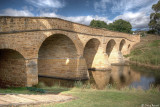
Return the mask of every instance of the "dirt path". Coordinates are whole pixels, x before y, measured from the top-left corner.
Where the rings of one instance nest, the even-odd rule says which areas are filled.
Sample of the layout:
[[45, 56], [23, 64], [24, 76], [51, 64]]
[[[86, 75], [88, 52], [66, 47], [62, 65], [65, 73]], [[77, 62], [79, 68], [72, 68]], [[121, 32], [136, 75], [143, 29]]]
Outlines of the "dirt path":
[[62, 102], [69, 101], [75, 98], [71, 96], [59, 95], [48, 94], [44, 95], [31, 95], [21, 94], [11, 95], [7, 94], [5, 95], [0, 95], [0, 107], [12, 107], [26, 105], [33, 105], [42, 104], [53, 103]]

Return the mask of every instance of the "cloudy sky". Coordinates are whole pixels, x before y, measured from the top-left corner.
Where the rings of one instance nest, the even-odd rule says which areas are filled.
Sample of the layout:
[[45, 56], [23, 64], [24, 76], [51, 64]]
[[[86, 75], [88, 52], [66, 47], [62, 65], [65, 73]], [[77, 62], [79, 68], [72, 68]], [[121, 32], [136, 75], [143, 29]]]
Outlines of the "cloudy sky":
[[31, 16], [40, 17], [38, 16], [45, 17], [57, 17], [79, 23], [89, 25], [89, 24], [92, 19], [106, 21], [104, 22], [110, 23], [118, 19], [123, 19], [130, 22], [132, 24], [133, 30], [138, 29], [143, 29], [148, 28], [149, 16], [151, 12], [153, 12], [151, 8], [153, 4], [157, 4], [158, 0], [0, 0], [0, 16]]

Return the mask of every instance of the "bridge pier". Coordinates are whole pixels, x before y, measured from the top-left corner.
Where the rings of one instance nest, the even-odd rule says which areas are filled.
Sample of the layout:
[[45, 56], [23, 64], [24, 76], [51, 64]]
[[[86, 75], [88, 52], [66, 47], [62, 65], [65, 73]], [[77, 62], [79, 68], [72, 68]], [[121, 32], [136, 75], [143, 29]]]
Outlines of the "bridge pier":
[[86, 61], [84, 57], [81, 56], [77, 58], [77, 69], [76, 73], [77, 71], [76, 75], [76, 79], [80, 80], [89, 79], [89, 75], [88, 70], [86, 65]]
[[92, 68], [94, 68], [96, 70], [111, 70], [111, 64], [109, 63], [107, 54], [102, 52], [103, 51], [98, 50], [97, 54], [95, 56], [92, 64]]
[[38, 84], [38, 72], [37, 63], [37, 59], [27, 59], [25, 60], [26, 64], [26, 73], [27, 81], [26, 86], [30, 87], [31, 86]]
[[124, 58], [121, 52], [119, 51], [113, 51], [110, 56], [109, 59], [108, 59], [112, 66], [113, 65], [123, 65], [125, 62]]

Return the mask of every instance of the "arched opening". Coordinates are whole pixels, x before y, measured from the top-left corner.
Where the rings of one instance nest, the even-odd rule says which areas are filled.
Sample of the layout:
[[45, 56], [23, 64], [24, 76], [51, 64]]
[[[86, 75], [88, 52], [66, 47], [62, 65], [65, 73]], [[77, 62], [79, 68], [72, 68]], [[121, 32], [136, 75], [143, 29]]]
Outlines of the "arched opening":
[[16, 87], [25, 86], [27, 82], [27, 80], [25, 61], [24, 57], [18, 52], [14, 50], [10, 49], [0, 49], [0, 87]]
[[119, 50], [120, 51], [124, 50], [123, 49], [123, 45], [124, 46], [126, 42], [123, 38], [120, 43]]
[[109, 57], [112, 51], [115, 47], [116, 43], [112, 38], [107, 44], [106, 51], [106, 52], [108, 56]]
[[90, 69], [92, 68], [92, 64], [98, 49], [99, 45], [100, 45], [100, 41], [98, 39], [92, 38], [94, 39], [91, 39], [87, 42], [85, 46], [83, 55], [85, 59], [87, 64], [87, 68]]
[[74, 44], [70, 38], [64, 35], [60, 34], [56, 34], [47, 38], [42, 44], [39, 50], [38, 57], [38, 71], [40, 76], [45, 76], [63, 78], [71, 78], [75, 76], [76, 72], [75, 72], [77, 68], [77, 56], [78, 56], [76, 48]]

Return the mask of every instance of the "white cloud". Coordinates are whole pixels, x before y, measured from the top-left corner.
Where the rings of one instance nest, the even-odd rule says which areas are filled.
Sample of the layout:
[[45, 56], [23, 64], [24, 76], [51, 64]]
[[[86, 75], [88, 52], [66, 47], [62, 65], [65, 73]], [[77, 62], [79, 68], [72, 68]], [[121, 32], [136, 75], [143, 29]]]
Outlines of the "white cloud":
[[42, 17], [61, 17], [55, 13], [51, 13], [41, 12], [40, 15]]
[[33, 5], [37, 7], [42, 7], [55, 8], [61, 8], [65, 6], [65, 5], [64, 1], [60, 0], [25, 0], [28, 2]]
[[110, 0], [102, 0], [99, 2], [95, 2], [94, 4], [94, 8], [97, 12], [104, 11], [102, 12], [106, 11], [107, 5], [108, 2], [109, 4]]
[[147, 6], [154, 4], [158, 2], [158, 0], [99, 0], [101, 1], [96, 2], [98, 1], [94, 2], [94, 7], [95, 11], [100, 12], [100, 11], [105, 12], [108, 10], [110, 10], [114, 13], [115, 12], [123, 13], [127, 11], [129, 11], [133, 9], [134, 9], [134, 10], [138, 8], [140, 9]]
[[[101, 20], [107, 22], [105, 23], [109, 23], [112, 22], [105, 17], [93, 16], [90, 15], [86, 16], [72, 16], [68, 17], [56, 14], [55, 12], [48, 12], [48, 13], [44, 11], [43, 11], [37, 16], [46, 17], [55, 17], [67, 20], [74, 22], [80, 23], [82, 24], [89, 25], [90, 23], [93, 19], [97, 20]], [[2, 10], [0, 16], [35, 16], [33, 13], [27, 10], [18, 10], [9, 8], [9, 9]]]
[[1, 11], [0, 16], [34, 16], [33, 13], [29, 12], [31, 11], [25, 10], [19, 10], [8, 8], [9, 9], [5, 9]]
[[92, 20], [94, 19], [95, 20], [99, 20], [103, 21], [107, 23], [108, 23], [112, 22], [105, 17], [93, 16], [78, 16], [76, 17], [65, 17], [65, 19], [75, 22], [87, 25], [89, 25]]
[[40, 16], [47, 17], [55, 17], [60, 18], [74, 22], [81, 23], [82, 24], [89, 25], [90, 23], [93, 19], [97, 20], [106, 21], [104, 22], [108, 23], [112, 22], [105, 17], [93, 16], [88, 16], [90, 15], [86, 16], [73, 16], [69, 17], [58, 15], [55, 13], [41, 13]]
[[150, 0], [142, 1], [145, 3], [141, 3], [143, 2], [141, 1], [140, 0], [138, 4], [137, 0], [134, 0], [136, 1], [132, 1], [136, 3], [132, 5], [130, 4], [132, 3], [127, 2], [131, 5], [125, 7], [126, 8], [122, 8], [126, 10], [121, 14], [123, 15], [120, 15], [114, 18], [114, 20], [121, 19], [125, 20], [130, 22], [133, 28], [139, 29], [144, 28], [148, 28], [148, 24], [150, 20], [150, 13], [153, 12], [152, 7], [153, 4], [157, 3], [156, 0], [152, 3], [147, 5], [148, 6], [144, 6], [137, 11], [136, 12], [128, 11], [127, 10], [134, 8], [134, 5], [137, 6], [139, 6], [143, 4], [148, 4], [146, 3], [152, 1]]
[[130, 22], [133, 28], [147, 28], [148, 26], [149, 20], [150, 22], [150, 17], [147, 15], [145, 14], [147, 13], [141, 12], [132, 13], [134, 12], [128, 12], [126, 13], [125, 13], [122, 15], [117, 16], [114, 20], [121, 19], [125, 20]]
[[[141, 8], [149, 5], [153, 3], [155, 1], [153, 0], [119, 0], [121, 1], [117, 0], [119, 1], [116, 0], [111, 3], [113, 3], [113, 7], [111, 8], [112, 12], [123, 12], [121, 13], [128, 11], [133, 10], [131, 9]], [[157, 1], [159, 0], [154, 0]]]

